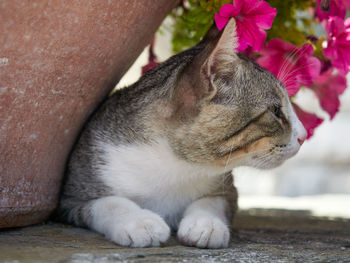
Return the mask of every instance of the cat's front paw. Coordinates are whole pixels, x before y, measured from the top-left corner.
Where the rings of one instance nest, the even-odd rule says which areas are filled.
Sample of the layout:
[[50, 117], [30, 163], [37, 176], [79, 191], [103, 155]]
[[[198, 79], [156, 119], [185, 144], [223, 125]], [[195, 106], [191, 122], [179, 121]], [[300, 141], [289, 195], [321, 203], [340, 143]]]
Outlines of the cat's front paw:
[[138, 247], [144, 247], [159, 246], [167, 241], [170, 235], [170, 228], [161, 217], [154, 213], [146, 210], [142, 210], [141, 212], [137, 213], [137, 215], [129, 216], [123, 220], [119, 221], [118, 223], [111, 227], [110, 232], [106, 235], [109, 239], [118, 244], [123, 246]]
[[229, 242], [230, 238], [230, 232], [229, 227], [222, 222], [219, 218], [211, 217], [192, 217], [188, 216], [181, 221], [177, 235], [179, 239], [184, 245], [191, 246], [195, 246], [201, 248], [223, 248], [228, 247]]

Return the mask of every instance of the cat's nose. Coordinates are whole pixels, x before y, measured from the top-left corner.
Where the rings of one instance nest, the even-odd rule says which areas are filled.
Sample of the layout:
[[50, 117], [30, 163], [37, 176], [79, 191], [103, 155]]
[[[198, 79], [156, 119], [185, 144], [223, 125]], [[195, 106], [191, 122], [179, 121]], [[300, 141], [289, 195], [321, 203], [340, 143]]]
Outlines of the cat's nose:
[[304, 142], [306, 138], [304, 137], [302, 138], [298, 138], [298, 141], [301, 146]]
[[300, 145], [301, 146], [305, 141], [307, 137], [307, 132], [304, 126], [300, 121], [301, 120], [297, 119], [296, 131], [297, 136], [297, 140]]

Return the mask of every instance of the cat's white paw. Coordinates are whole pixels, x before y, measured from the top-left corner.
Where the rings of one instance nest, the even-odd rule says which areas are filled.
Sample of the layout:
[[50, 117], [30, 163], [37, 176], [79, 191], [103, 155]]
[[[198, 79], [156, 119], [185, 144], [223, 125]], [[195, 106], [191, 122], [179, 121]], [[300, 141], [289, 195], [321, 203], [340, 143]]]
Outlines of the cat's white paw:
[[201, 248], [223, 248], [228, 247], [229, 242], [230, 238], [230, 231], [227, 225], [224, 224], [219, 218], [211, 217], [194, 217], [188, 216], [181, 221], [177, 235], [180, 241], [184, 244], [190, 246], [195, 246]]
[[123, 246], [138, 247], [144, 247], [159, 246], [167, 241], [170, 235], [170, 228], [161, 217], [154, 213], [146, 210], [142, 210], [136, 214], [128, 216], [122, 220], [117, 220], [117, 223], [110, 227], [109, 231], [106, 233], [106, 237], [118, 244]]

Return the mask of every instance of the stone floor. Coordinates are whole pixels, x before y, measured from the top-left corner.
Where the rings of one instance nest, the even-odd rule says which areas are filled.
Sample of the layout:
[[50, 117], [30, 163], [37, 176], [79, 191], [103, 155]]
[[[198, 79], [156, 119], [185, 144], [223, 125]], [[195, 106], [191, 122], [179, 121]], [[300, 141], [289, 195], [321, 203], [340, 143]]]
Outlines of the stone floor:
[[94, 262], [99, 263], [120, 262], [191, 262], [195, 263], [236, 262], [350, 262], [350, 219], [336, 219], [313, 217], [308, 211], [264, 210], [251, 209], [240, 212], [234, 225], [232, 241], [229, 248], [216, 250], [200, 249], [181, 246], [173, 237], [164, 247], [158, 248], [132, 249], [119, 247], [112, 243], [105, 240], [102, 236], [87, 230], [50, 222], [45, 224], [29, 227], [0, 231], [0, 263], [58, 262], [87, 263]]

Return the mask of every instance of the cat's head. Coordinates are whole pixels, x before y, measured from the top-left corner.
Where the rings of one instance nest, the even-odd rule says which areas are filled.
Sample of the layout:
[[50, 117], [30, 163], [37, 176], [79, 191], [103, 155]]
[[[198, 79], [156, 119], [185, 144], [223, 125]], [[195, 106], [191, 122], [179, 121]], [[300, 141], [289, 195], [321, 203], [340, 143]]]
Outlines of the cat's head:
[[208, 37], [204, 48], [183, 71], [177, 82], [172, 98], [172, 111], [168, 134], [169, 141], [175, 153], [183, 159], [195, 163], [227, 168], [243, 165], [259, 168], [271, 168], [277, 166], [297, 153], [306, 136], [306, 131], [294, 112], [283, 84], [270, 73], [246, 57], [236, 52], [237, 42], [235, 21], [231, 18], [223, 33], [215, 37]]

